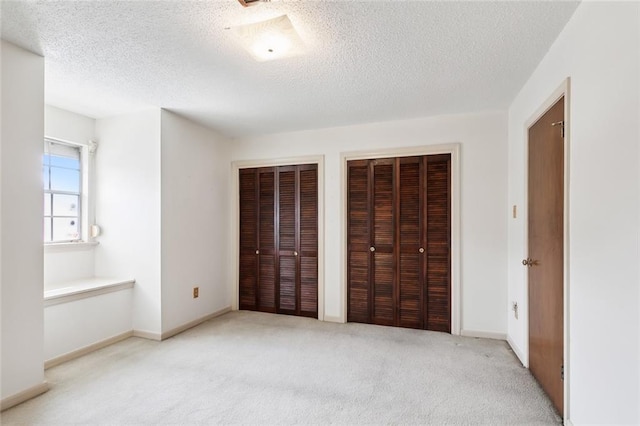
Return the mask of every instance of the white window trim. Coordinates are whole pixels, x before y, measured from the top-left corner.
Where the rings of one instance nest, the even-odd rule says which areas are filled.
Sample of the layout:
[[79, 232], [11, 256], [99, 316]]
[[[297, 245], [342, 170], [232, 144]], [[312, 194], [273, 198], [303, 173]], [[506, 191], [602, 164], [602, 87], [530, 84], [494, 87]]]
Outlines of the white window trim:
[[95, 222], [95, 198], [94, 194], [95, 184], [95, 180], [94, 159], [97, 148], [97, 142], [90, 140], [85, 143], [75, 142], [45, 135], [43, 142], [48, 141], [74, 146], [80, 148], [81, 162], [81, 213], [80, 217], [81, 227], [81, 239], [73, 242], [42, 242], [45, 248], [45, 252], [58, 251], [62, 251], [70, 249], [90, 249], [98, 244], [91, 235], [91, 227]]

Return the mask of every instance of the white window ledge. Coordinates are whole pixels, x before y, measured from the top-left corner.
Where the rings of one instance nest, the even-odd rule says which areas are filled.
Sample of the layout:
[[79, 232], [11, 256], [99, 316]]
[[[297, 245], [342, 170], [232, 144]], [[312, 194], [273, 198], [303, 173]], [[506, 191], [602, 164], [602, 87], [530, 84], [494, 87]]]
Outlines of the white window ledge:
[[104, 294], [132, 288], [135, 282], [135, 279], [94, 278], [89, 278], [81, 280], [66, 283], [65, 287], [44, 291], [44, 306], [50, 306], [96, 296]]
[[99, 244], [97, 241], [88, 242], [81, 241], [79, 242], [49, 243], [44, 244], [44, 253], [56, 252], [71, 251], [90, 250]]

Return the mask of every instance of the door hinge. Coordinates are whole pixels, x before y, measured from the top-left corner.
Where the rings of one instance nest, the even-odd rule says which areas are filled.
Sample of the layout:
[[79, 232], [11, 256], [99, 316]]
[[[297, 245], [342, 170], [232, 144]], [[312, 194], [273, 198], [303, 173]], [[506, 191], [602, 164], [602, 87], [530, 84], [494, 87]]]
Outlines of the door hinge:
[[560, 121], [550, 124], [553, 126], [560, 126], [561, 130], [561, 137], [563, 137], [564, 139], [565, 134], [564, 125], [564, 121]]
[[561, 380], [564, 381], [564, 365], [561, 365]]

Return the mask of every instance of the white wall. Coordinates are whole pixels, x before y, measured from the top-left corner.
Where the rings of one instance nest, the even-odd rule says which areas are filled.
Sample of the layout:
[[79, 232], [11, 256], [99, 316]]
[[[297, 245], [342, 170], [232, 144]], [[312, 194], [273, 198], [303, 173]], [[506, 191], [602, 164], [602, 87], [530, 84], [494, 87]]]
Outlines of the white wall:
[[[567, 370], [570, 385], [568, 415], [573, 424], [600, 423], [640, 423], [640, 369], [639, 284], [639, 170], [640, 64], [640, 6], [636, 3], [601, 3], [583, 2], [531, 77], [514, 100], [509, 110], [509, 203], [524, 206], [526, 122], [567, 76], [571, 77], [569, 128], [570, 217], [569, 360]], [[526, 252], [524, 237], [525, 221], [509, 220], [509, 300], [522, 302], [526, 290], [524, 270], [520, 263]], [[509, 315], [509, 337], [522, 353], [527, 354], [527, 334], [523, 320], [527, 314], [526, 306], [521, 302], [520, 321]]]
[[133, 294], [133, 329], [159, 336], [161, 332], [161, 283], [160, 266], [161, 198], [160, 151], [161, 147], [160, 132], [160, 108], [114, 117], [96, 120], [96, 135], [99, 141], [99, 151], [96, 157], [96, 221], [102, 226], [102, 234], [98, 239], [100, 244], [95, 251], [95, 272], [97, 276], [113, 276], [136, 279]]
[[233, 145], [232, 160], [251, 160], [274, 159], [313, 155], [325, 155], [325, 315], [331, 317], [343, 317], [343, 279], [341, 269], [341, 224], [343, 220], [341, 213], [341, 173], [340, 154], [344, 152], [443, 144], [461, 142], [461, 246], [462, 330], [467, 331], [506, 334], [506, 271], [504, 262], [507, 248], [507, 193], [506, 178], [507, 174], [506, 115], [500, 112], [435, 117], [271, 135], [237, 140]]
[[44, 383], [43, 358], [43, 262], [42, 239], [43, 195], [41, 173], [44, 127], [44, 59], [2, 40], [1, 49], [2, 124], [1, 133], [1, 238], [1, 344], [1, 395], [3, 399], [39, 386]]
[[44, 291], [58, 288], [67, 287], [66, 283], [86, 278], [90, 278], [94, 276], [94, 246], [89, 247], [83, 246], [81, 247], [71, 247], [63, 249], [57, 247], [53, 248], [45, 248], [44, 259]]
[[44, 313], [44, 352], [45, 360], [50, 360], [118, 335], [132, 331], [132, 289], [127, 289], [46, 307]]
[[[171, 112], [162, 111], [161, 149], [162, 235], [162, 330], [165, 332], [232, 305], [228, 285], [228, 267], [231, 257], [226, 243], [229, 237], [229, 212], [230, 164], [229, 141], [224, 137], [209, 129], [202, 127]], [[192, 298], [192, 287], [199, 287], [199, 299]]]
[[[61, 287], [66, 282], [94, 276], [94, 252], [93, 247], [64, 248], [58, 247], [54, 249], [46, 248], [44, 255], [44, 282], [45, 290]], [[51, 138], [77, 144], [87, 145], [90, 140], [94, 139], [95, 127], [95, 119], [67, 111], [56, 107], [45, 105], [44, 114], [44, 122], [45, 136]]]
[[45, 136], [77, 144], [87, 145], [89, 141], [94, 138], [95, 128], [95, 119], [65, 110], [49, 105], [45, 105], [44, 114]]
[[[44, 350], [45, 360], [50, 360], [132, 330], [132, 290], [124, 290], [119, 292], [98, 295], [93, 297], [45, 307], [44, 312]], [[44, 291], [68, 286], [70, 282], [95, 277], [95, 246], [82, 244], [67, 244], [44, 247]], [[95, 119], [47, 105], [44, 112], [45, 136], [56, 139], [88, 146], [90, 140], [95, 139]], [[95, 193], [95, 189], [85, 180], [83, 191], [87, 196], [87, 189]], [[85, 166], [93, 167], [92, 159], [85, 155]], [[85, 216], [92, 221], [93, 211]], [[102, 270], [108, 276], [114, 276], [110, 271]], [[86, 200], [83, 207], [92, 209]], [[85, 168], [85, 179], [89, 178]]]

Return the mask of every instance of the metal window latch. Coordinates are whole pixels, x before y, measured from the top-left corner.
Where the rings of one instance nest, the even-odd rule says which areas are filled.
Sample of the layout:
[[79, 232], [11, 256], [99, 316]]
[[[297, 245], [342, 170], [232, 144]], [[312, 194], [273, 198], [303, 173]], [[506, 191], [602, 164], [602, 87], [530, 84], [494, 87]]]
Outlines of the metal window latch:
[[564, 125], [564, 121], [559, 121], [551, 124], [551, 125], [555, 127], [556, 126], [560, 126], [561, 130], [561, 135], [564, 139], [565, 134]]

